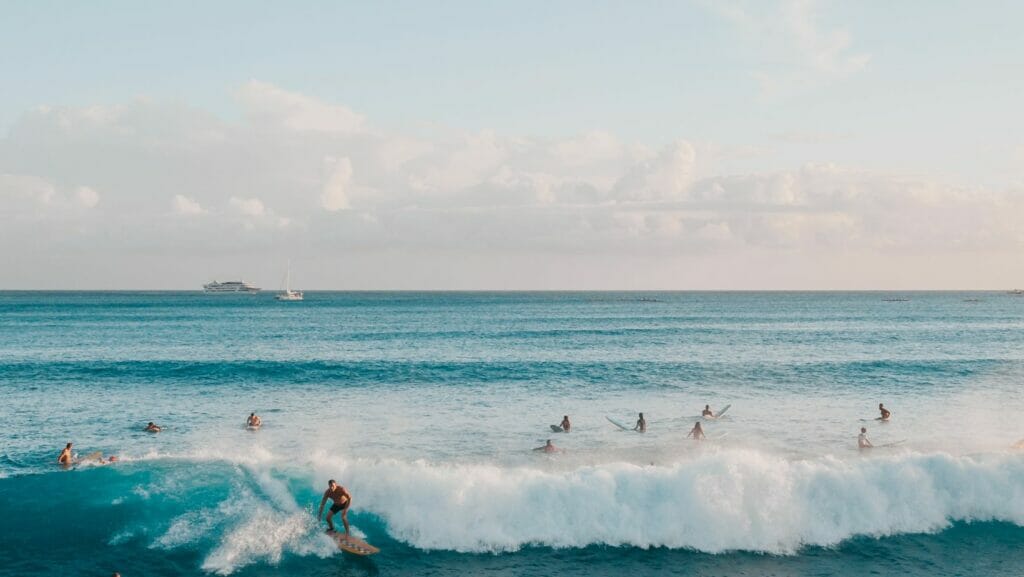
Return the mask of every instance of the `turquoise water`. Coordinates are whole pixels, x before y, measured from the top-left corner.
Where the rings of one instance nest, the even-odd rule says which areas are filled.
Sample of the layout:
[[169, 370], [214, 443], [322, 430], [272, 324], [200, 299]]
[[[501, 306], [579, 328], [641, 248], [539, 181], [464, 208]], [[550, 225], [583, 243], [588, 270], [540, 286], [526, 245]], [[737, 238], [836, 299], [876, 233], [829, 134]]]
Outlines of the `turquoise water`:
[[[0, 575], [199, 575], [541, 575], [928, 575], [1024, 575], [1024, 453], [1009, 447], [1024, 436], [1024, 298], [995, 293], [313, 293], [302, 303], [277, 303], [271, 296], [204, 295], [196, 293], [0, 293]], [[309, 514], [330, 477], [353, 492], [353, 529], [383, 551], [370, 559], [342, 555]], [[121, 462], [62, 470], [53, 461], [68, 440], [81, 456], [99, 450]], [[703, 423], [710, 441], [698, 443], [684, 439], [704, 404], [732, 406], [725, 419]], [[617, 431], [604, 416], [631, 423], [642, 410], [650, 424], [647, 434]], [[855, 435], [863, 425], [874, 444], [892, 446], [857, 452]], [[241, 427], [250, 410], [262, 415], [266, 426], [256, 433]], [[550, 437], [565, 451], [553, 456], [530, 451]], [[548, 433], [566, 413], [575, 428], [569, 435]], [[894, 411], [891, 423], [874, 422], [879, 401]], [[167, 427], [159, 436], [140, 431], [151, 420]]]

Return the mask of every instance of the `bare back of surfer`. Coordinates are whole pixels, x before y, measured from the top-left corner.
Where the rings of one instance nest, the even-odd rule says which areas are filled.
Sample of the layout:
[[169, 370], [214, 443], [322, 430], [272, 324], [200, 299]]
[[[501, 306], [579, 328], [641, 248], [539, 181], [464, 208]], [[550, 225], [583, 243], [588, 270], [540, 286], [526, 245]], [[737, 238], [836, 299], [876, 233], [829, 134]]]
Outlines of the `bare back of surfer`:
[[72, 451], [72, 443], [68, 442], [63, 450], [60, 453], [57, 460], [58, 463], [66, 467], [71, 465], [73, 460]]
[[696, 442], [707, 438], [703, 430], [700, 422], [698, 420], [687, 436], [687, 438], [692, 437]]
[[702, 417], [707, 417], [714, 418], [715, 416], [714, 412], [711, 410], [709, 405], [706, 405], [703, 411], [702, 412]]
[[645, 434], [646, 430], [647, 424], [645, 419], [643, 413], [639, 413], [639, 417], [634, 430]]
[[335, 531], [332, 517], [336, 513], [341, 513], [341, 519], [345, 529], [345, 534], [349, 535], [349, 524], [347, 518], [347, 512], [351, 504], [351, 495], [344, 487], [339, 485], [335, 480], [331, 479], [328, 483], [328, 488], [325, 492], [321, 501], [317, 517], [318, 519], [322, 517], [325, 504], [329, 498], [333, 503], [329, 510], [326, 519], [329, 533]]
[[250, 415], [247, 420], [247, 427], [257, 428], [261, 426], [262, 422], [260, 417], [253, 412]]
[[891, 412], [885, 408], [883, 403], [880, 403], [879, 406], [880, 416], [879, 420], [884, 421], [888, 421], [891, 416]]
[[565, 415], [560, 425], [564, 432], [569, 433], [571, 428], [571, 424], [568, 415]]
[[162, 428], [152, 422], [149, 422], [145, 429], [146, 432], [157, 433], [161, 432]]
[[858, 436], [858, 448], [862, 450], [865, 449], [872, 448], [873, 444], [868, 440], [866, 433], [866, 428], [862, 427]]

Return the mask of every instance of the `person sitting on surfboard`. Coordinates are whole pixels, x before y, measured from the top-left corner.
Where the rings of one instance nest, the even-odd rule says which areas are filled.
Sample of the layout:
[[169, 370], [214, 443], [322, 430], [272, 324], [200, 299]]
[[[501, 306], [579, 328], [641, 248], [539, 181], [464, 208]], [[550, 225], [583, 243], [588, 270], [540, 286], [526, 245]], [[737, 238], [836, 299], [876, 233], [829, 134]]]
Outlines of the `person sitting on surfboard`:
[[163, 429], [152, 422], [149, 422], [145, 429], [146, 432], [159, 433]]
[[715, 416], [713, 411], [711, 410], [709, 405], [706, 405], [703, 411], [702, 412], [702, 417], [709, 417], [713, 418]]
[[57, 460], [58, 463], [65, 466], [71, 465], [73, 460], [72, 453], [72, 443], [68, 442], [65, 448], [61, 451]]
[[551, 439], [548, 439], [545, 445], [532, 450], [537, 451], [542, 451], [546, 453], [552, 453], [556, 452], [560, 450], [553, 443]]
[[883, 403], [880, 403], [879, 406], [880, 416], [880, 420], [884, 421], [888, 421], [891, 417], [891, 413], [888, 409], [884, 408]]
[[250, 415], [247, 420], [247, 426], [249, 427], [256, 428], [260, 427], [262, 423], [260, 417], [253, 412]]
[[566, 434], [570, 432], [571, 424], [568, 415], [565, 415], [560, 425], [560, 426]]
[[687, 436], [687, 438], [692, 437], [695, 441], [699, 441], [706, 438], [706, 436], [699, 421], [698, 420]]
[[862, 427], [860, 433], [858, 437], [858, 448], [863, 449], [872, 448], [873, 444], [868, 440], [866, 433], [866, 428]]
[[644, 418], [643, 413], [639, 413], [639, 417], [634, 430], [642, 433], [646, 433], [646, 422]]
[[338, 485], [334, 479], [328, 480], [328, 488], [325, 492], [321, 501], [317, 517], [319, 519], [323, 514], [324, 507], [327, 500], [331, 499], [333, 503], [329, 510], [326, 520], [328, 527], [328, 532], [334, 532], [335, 530], [332, 518], [334, 514], [340, 512], [346, 535], [349, 535], [349, 523], [347, 519], [347, 512], [351, 504], [351, 494], [342, 486]]

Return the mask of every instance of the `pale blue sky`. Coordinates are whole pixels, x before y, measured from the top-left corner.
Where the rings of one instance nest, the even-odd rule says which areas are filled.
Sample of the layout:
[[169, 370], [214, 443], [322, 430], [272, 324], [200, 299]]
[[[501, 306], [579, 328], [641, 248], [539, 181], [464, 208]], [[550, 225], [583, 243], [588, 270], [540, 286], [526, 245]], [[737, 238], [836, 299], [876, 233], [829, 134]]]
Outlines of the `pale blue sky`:
[[[831, 165], [901, 181], [920, 178], [931, 187], [956, 187], [1018, 197], [1024, 178], [1024, 124], [1019, 94], [1024, 93], [1023, 3], [1015, 2], [853, 2], [803, 1], [717, 2], [706, 0], [670, 2], [164, 2], [3, 2], [0, 24], [0, 139], [6, 134], [7, 158], [0, 156], [0, 172], [22, 184], [35, 177], [67, 194], [83, 185], [98, 189], [98, 208], [111, 208], [116, 194], [147, 195], [148, 184], [120, 184], [122, 191], [95, 188], [110, 175], [79, 170], [42, 175], [43, 159], [73, 144], [35, 141], [34, 109], [43, 106], [78, 113], [91, 107], [121, 110], [144, 98], [158, 107], [183, 107], [192, 122], [237, 127], [250, 112], [239, 96], [253, 80], [304, 99], [354, 111], [375, 131], [390, 134], [389, 152], [414, 140], [439, 151], [440, 133], [496, 134], [505, 148], [523, 154], [516, 138], [550, 144], [600, 130], [624, 145], [657, 149], [682, 140], [697, 148], [693, 179], [773, 175], [811, 165]], [[448, 157], [414, 161], [406, 173], [362, 165], [347, 143], [311, 144], [316, 138], [298, 139], [318, 167], [321, 159], [351, 158], [353, 187], [381, 191], [397, 182], [417, 184], [424, 174], [466, 164], [454, 148]], [[442, 180], [466, 191], [482, 190], [504, 169], [537, 175], [536, 162], [517, 164], [504, 157], [485, 170]], [[184, 189], [181, 194], [205, 207], [243, 193], [226, 190], [219, 201]], [[600, 189], [603, 175], [573, 172], [572, 176]], [[643, 154], [622, 152], [622, 174]], [[149, 125], [132, 115], [132, 133], [144, 133]], [[317, 174], [289, 174], [296, 182], [326, 177]], [[241, 136], [235, 148], [255, 143], [251, 134]], [[281, 206], [274, 213], [304, 221]], [[73, 142], [102, 138], [91, 132]]]

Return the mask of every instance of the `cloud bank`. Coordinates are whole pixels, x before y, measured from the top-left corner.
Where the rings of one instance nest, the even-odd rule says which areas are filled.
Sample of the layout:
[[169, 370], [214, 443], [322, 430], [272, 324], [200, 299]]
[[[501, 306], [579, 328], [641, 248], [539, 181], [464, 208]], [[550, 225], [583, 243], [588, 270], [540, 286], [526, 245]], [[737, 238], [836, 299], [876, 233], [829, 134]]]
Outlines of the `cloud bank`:
[[[1022, 191], [956, 186], [913, 176], [877, 173], [839, 164], [812, 164], [763, 173], [717, 174], [721, 151], [712, 145], [682, 139], [657, 147], [628, 142], [600, 130], [558, 141], [433, 127], [413, 135], [380, 130], [350, 108], [253, 80], [238, 91], [242, 121], [229, 121], [188, 105], [143, 99], [107, 106], [40, 108], [27, 112], [0, 142], [0, 238], [6, 247], [20, 247], [40, 268], [24, 263], [0, 273], [9, 287], [30, 278], [42, 284], [61, 282], [44, 268], [70, 258], [80, 262], [176, 262], [151, 281], [166, 286], [192, 286], [196, 276], [295, 253], [325, 263], [341, 257], [359, 269], [362, 286], [392, 287], [400, 276], [380, 268], [408, 266], [410, 289], [418, 282], [434, 288], [503, 287], [499, 261], [517, 262], [535, 288], [616, 287], [615, 267], [659, 262], [744, 267], [770, 256], [789, 263], [789, 279], [806, 283], [820, 263], [854, 254], [940, 257], [956, 253], [1011, 254], [1024, 246]], [[641, 282], [637, 288], [707, 288], [689, 276], [652, 271], [650, 286]], [[732, 288], [755, 288], [747, 275], [708, 270], [704, 278]], [[321, 273], [320, 286], [350, 287], [351, 275]], [[434, 263], [433, 273], [423, 273], [423, 261]]]

